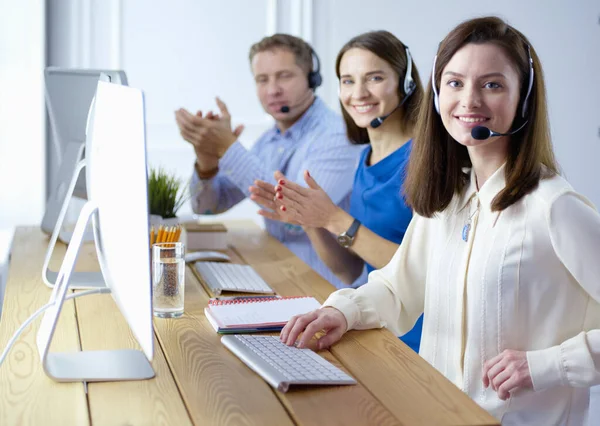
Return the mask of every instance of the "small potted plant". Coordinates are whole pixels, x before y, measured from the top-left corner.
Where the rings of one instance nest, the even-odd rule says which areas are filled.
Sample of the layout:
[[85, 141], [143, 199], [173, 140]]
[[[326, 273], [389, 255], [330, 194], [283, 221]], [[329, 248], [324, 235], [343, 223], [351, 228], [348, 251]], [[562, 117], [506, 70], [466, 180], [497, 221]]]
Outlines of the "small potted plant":
[[189, 197], [187, 189], [187, 185], [183, 185], [181, 181], [161, 168], [150, 168], [148, 183], [148, 190], [150, 221], [152, 224], [173, 225], [178, 224], [177, 212]]

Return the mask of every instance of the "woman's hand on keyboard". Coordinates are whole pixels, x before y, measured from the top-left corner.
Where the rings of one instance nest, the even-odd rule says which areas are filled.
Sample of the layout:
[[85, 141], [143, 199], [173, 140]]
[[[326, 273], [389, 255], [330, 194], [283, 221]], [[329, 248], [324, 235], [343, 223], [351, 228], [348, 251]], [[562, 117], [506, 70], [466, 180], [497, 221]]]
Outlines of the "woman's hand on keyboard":
[[296, 341], [302, 332], [302, 336], [296, 346], [299, 348], [303, 348], [307, 347], [310, 340], [320, 331], [324, 331], [325, 335], [318, 339], [317, 344], [317, 349], [323, 349], [327, 348], [339, 340], [347, 330], [347, 322], [345, 316], [338, 310], [331, 307], [325, 307], [303, 315], [299, 315], [292, 317], [282, 330], [280, 336], [280, 340], [289, 346], [296, 344]]

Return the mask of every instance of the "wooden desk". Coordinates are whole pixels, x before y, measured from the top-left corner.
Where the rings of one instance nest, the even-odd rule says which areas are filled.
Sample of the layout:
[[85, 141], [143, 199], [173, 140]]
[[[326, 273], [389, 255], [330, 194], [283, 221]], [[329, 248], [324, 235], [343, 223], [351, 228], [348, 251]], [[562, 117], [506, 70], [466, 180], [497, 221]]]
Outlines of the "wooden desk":
[[[284, 394], [274, 390], [225, 348], [203, 314], [209, 296], [188, 267], [186, 274], [185, 316], [176, 320], [155, 319], [156, 347], [153, 365], [157, 375], [154, 379], [135, 382], [89, 383], [86, 390], [82, 383], [55, 383], [43, 373], [35, 342], [39, 319], [23, 333], [0, 370], [0, 425], [163, 425], [320, 425], [495, 425], [500, 424], [387, 330], [352, 331], [329, 351], [322, 351], [321, 355], [350, 373], [360, 383], [356, 386], [297, 389]], [[249, 222], [229, 223], [230, 254], [236, 261], [250, 264], [280, 295], [312, 295], [322, 301], [335, 289], [280, 244]], [[94, 295], [66, 302], [51, 349], [61, 351], [128, 348], [139, 348], [110, 295]], [[29, 315], [48, 301], [50, 290], [43, 285], [41, 278], [42, 261], [49, 240], [37, 228], [19, 228], [15, 236], [2, 317], [0, 321], [0, 348], [4, 348], [11, 335]], [[94, 249], [89, 243], [81, 250], [77, 270], [98, 270]], [[57, 270], [66, 248], [59, 245], [52, 267]]]

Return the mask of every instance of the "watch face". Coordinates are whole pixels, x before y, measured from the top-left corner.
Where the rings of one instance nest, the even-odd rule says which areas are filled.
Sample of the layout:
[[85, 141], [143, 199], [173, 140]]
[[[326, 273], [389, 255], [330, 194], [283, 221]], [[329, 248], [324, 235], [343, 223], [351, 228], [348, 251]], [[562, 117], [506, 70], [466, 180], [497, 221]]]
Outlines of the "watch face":
[[350, 247], [352, 243], [353, 239], [349, 236], [345, 234], [344, 234], [337, 236], [337, 240], [340, 245], [346, 248]]

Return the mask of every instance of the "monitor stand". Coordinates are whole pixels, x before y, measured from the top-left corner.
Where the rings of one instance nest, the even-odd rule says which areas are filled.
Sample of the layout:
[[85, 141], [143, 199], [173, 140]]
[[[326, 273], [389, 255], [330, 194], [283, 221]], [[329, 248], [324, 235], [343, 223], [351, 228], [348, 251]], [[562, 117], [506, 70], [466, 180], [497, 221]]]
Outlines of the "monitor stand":
[[67, 291], [71, 288], [70, 280], [80, 247], [83, 241], [84, 232], [91, 219], [98, 210], [92, 201], [88, 201], [83, 207], [76, 224], [71, 243], [68, 248], [49, 301], [53, 305], [46, 310], [37, 335], [37, 346], [45, 373], [52, 379], [58, 382], [76, 382], [83, 381], [88, 382], [138, 380], [148, 379], [155, 376], [154, 370], [143, 352], [136, 350], [118, 350], [86, 351], [67, 353], [50, 353], [49, 349]]
[[[51, 236], [57, 224], [61, 208], [65, 199], [71, 199], [72, 195], [84, 198], [87, 195], [76, 193], [75, 185], [72, 190], [66, 191], [66, 186], [75, 172], [79, 176], [75, 171], [77, 164], [84, 159], [85, 144], [77, 142], [70, 142], [66, 146], [61, 166], [58, 172], [57, 185], [50, 195], [42, 221], [41, 226], [42, 231]], [[61, 228], [57, 238], [61, 241], [68, 244], [72, 237], [72, 231], [64, 229]], [[89, 226], [85, 234], [84, 241], [92, 241], [94, 237]]]
[[[81, 172], [85, 166], [85, 160], [80, 160], [74, 168], [68, 188], [59, 213], [57, 217], [55, 226], [51, 236], [44, 261], [42, 272], [42, 278], [44, 283], [51, 288], [55, 286], [58, 278], [58, 273], [51, 270], [49, 266], [65, 218], [74, 188]], [[105, 287], [104, 279], [101, 272], [73, 272], [70, 285], [71, 289], [85, 289]], [[85, 230], [91, 227], [86, 226]]]

